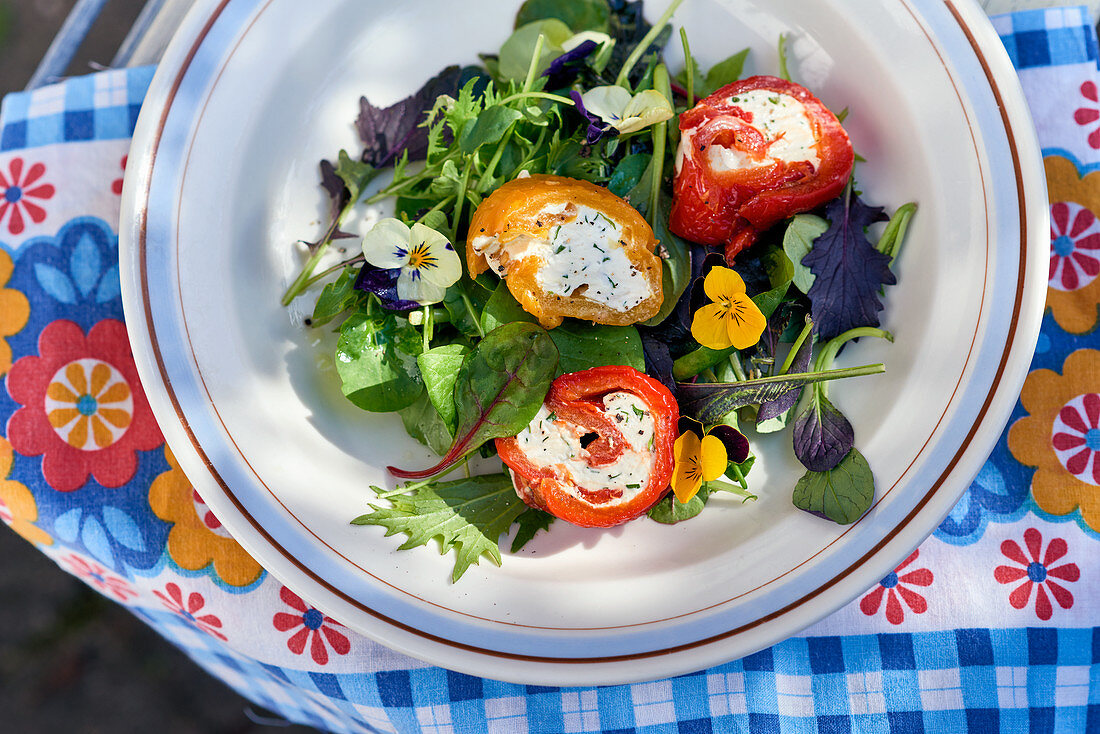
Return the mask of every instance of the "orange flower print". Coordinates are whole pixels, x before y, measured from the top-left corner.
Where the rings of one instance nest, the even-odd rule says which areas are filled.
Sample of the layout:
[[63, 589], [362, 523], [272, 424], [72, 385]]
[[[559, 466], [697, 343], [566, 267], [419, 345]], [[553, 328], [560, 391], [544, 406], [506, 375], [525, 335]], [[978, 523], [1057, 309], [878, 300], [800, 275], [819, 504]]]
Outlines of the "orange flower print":
[[118, 370], [103, 361], [92, 359], [81, 359], [69, 363], [56, 372], [48, 387], [45, 400], [48, 420], [58, 435], [75, 448], [86, 450], [105, 448], [115, 442], [131, 424], [133, 413], [133, 400], [131, 391], [125, 379]]
[[13, 271], [13, 263], [11, 257], [4, 251], [0, 249], [0, 376], [5, 375], [10, 369], [12, 365], [12, 351], [5, 338], [15, 335], [26, 325], [29, 318], [30, 309], [29, 302], [25, 295], [19, 291], [2, 287], [8, 283]]
[[224, 529], [186, 478], [171, 452], [166, 445], [165, 456], [171, 468], [153, 481], [148, 495], [152, 511], [161, 519], [174, 524], [168, 535], [167, 549], [174, 562], [182, 568], [193, 571], [212, 566], [215, 574], [228, 585], [240, 587], [250, 585], [262, 575], [263, 569]]
[[1047, 369], [1036, 370], [1027, 377], [1020, 400], [1029, 414], [1012, 425], [1008, 437], [1009, 450], [1021, 464], [1036, 467], [1031, 489], [1036, 504], [1044, 511], [1053, 515], [1065, 515], [1079, 508], [1084, 522], [1095, 530], [1100, 530], [1100, 383], [1096, 380], [1100, 372], [1100, 351], [1081, 350], [1071, 353], [1064, 362], [1062, 375]]
[[1100, 218], [1100, 170], [1079, 178], [1075, 165], [1065, 157], [1049, 156], [1044, 161], [1047, 176], [1051, 223], [1051, 244], [1047, 301], [1055, 320], [1061, 328], [1072, 333], [1085, 333], [1094, 328], [1097, 320], [1097, 306], [1100, 302]]
[[4, 438], [0, 436], [0, 519], [26, 540], [37, 545], [51, 545], [55, 542], [49, 535], [34, 524], [38, 519], [38, 509], [34, 497], [28, 488], [20, 482], [7, 478], [12, 470], [14, 456], [10, 443]]

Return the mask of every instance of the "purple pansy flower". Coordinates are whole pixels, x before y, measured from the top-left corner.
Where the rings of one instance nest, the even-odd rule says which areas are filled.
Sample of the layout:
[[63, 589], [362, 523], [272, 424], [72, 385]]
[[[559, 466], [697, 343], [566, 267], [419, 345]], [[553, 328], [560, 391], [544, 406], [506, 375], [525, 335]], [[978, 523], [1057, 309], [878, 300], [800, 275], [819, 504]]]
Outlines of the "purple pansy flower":
[[461, 277], [462, 267], [457, 254], [448, 239], [442, 234], [420, 223], [409, 226], [394, 218], [384, 218], [374, 225], [364, 238], [362, 246], [364, 257], [372, 268], [364, 266], [355, 286], [376, 293], [388, 307], [400, 310], [439, 302], [443, 299], [446, 289]]
[[549, 68], [541, 75], [547, 78], [547, 89], [559, 89], [572, 83], [576, 78], [585, 65], [584, 60], [601, 45], [594, 40], [585, 40], [575, 47], [566, 51], [551, 62]]

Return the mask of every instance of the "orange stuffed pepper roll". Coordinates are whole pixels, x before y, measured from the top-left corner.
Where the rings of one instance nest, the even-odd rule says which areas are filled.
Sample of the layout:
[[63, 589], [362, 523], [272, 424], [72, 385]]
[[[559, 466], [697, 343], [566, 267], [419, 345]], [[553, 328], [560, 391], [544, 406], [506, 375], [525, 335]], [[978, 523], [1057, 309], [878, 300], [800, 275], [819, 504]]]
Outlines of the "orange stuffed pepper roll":
[[555, 328], [566, 316], [611, 325], [630, 325], [655, 316], [662, 302], [661, 259], [654, 253], [658, 243], [646, 220], [624, 200], [604, 188], [585, 181], [550, 175], [532, 175], [505, 183], [482, 202], [472, 217], [466, 252], [469, 273], [473, 278], [490, 268], [504, 279], [516, 300], [546, 328]]

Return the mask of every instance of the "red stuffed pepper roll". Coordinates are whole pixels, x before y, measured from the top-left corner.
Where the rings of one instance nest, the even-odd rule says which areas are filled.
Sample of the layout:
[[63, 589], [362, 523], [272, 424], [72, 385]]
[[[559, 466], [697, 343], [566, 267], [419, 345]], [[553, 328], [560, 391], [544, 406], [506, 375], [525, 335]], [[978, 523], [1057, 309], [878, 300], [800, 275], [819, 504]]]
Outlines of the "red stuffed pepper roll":
[[840, 195], [851, 173], [855, 155], [848, 137], [837, 118], [805, 87], [775, 77], [756, 76], [726, 85], [680, 116], [681, 140], [677, 155], [670, 229], [677, 235], [701, 244], [724, 246], [727, 261], [754, 241], [759, 233], [793, 214], [808, 211]]
[[627, 366], [605, 366], [559, 376], [553, 383], [541, 409], [532, 422], [515, 437], [496, 439], [497, 452], [510, 470], [517, 494], [528, 504], [581, 527], [611, 527], [640, 516], [667, 493], [672, 475], [679, 408], [673, 396], [661, 383]]

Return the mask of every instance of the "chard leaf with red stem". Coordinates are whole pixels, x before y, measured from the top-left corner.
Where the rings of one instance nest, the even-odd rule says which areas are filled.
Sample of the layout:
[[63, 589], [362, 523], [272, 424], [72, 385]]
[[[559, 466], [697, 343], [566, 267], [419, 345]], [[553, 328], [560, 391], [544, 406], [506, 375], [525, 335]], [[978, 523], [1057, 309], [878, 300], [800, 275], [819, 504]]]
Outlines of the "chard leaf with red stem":
[[516, 435], [531, 422], [541, 406], [557, 369], [558, 350], [547, 332], [536, 324], [525, 322], [511, 322], [492, 330], [477, 345], [463, 366], [454, 388], [454, 399], [457, 416], [454, 444], [439, 463], [424, 470], [406, 470], [391, 466], [387, 469], [395, 476], [408, 479], [423, 479], [440, 474], [454, 466], [466, 456], [491, 439]]

